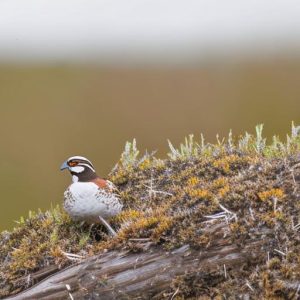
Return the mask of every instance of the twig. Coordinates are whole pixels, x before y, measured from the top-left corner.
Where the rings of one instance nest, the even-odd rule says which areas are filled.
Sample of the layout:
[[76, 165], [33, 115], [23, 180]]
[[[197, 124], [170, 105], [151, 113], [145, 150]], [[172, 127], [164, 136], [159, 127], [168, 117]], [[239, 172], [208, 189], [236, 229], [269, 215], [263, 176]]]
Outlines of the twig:
[[173, 194], [168, 192], [156, 190], [153, 189], [153, 185], [149, 184], [151, 185], [149, 186], [145, 184], [142, 185], [146, 187], [149, 189], [149, 195], [151, 198], [153, 193], [155, 197], [155, 194], [163, 194], [171, 196], [173, 196]]
[[294, 225], [293, 218], [292, 219], [292, 229], [296, 231], [300, 228], [300, 223], [299, 223], [296, 225]]
[[278, 201], [277, 197], [275, 197], [273, 198], [274, 204], [274, 212], [276, 212], [277, 206], [277, 201]]
[[249, 289], [253, 292], [254, 292], [254, 290], [252, 286], [250, 284], [248, 280], [246, 280], [246, 286], [250, 288]]
[[84, 256], [79, 255], [71, 253], [69, 253], [62, 251], [62, 254], [66, 256], [67, 259], [75, 261], [79, 261], [85, 258]]
[[71, 300], [75, 300], [74, 299], [70, 291], [71, 291], [71, 288], [69, 284], [67, 284], [65, 285], [68, 292], [68, 294]]
[[226, 266], [225, 264], [223, 265], [224, 271], [224, 275], [225, 279], [227, 279], [227, 275]]
[[274, 249], [274, 251], [284, 256], [286, 256], [286, 253], [283, 252], [277, 249]]
[[31, 283], [31, 274], [29, 274], [26, 279], [26, 286], [29, 287]]
[[141, 242], [145, 242], [150, 240], [150, 238], [130, 238], [129, 241], [131, 241], [136, 242], [134, 241]]
[[156, 197], [156, 194], [161, 194], [171, 196], [173, 196], [173, 194], [168, 192], [156, 190], [154, 188], [155, 184], [154, 186], [153, 172], [151, 172], [150, 183], [150, 185], [143, 184], [143, 186], [144, 186], [149, 189], [148, 194], [149, 192], [149, 198], [152, 199], [154, 197]]
[[223, 218], [224, 218], [227, 224], [228, 224], [231, 219], [235, 219], [236, 222], [237, 220], [237, 215], [226, 208], [223, 205], [219, 204], [220, 208], [224, 211], [222, 212], [220, 212], [213, 215], [207, 215], [203, 217], [205, 217], [212, 220]]
[[217, 213], [213, 215], [207, 215], [203, 216], [206, 218], [213, 219], [225, 218], [226, 217], [226, 213], [224, 212], [219, 212], [221, 213]]
[[230, 215], [231, 215], [231, 218], [228, 219], [230, 219], [234, 218], [237, 223], [237, 215], [229, 210], [223, 206], [224, 205], [219, 204], [220, 208], [222, 209]]
[[78, 258], [83, 259], [86, 257], [77, 254], [69, 253], [62, 251], [62, 253], [66, 256]]
[[179, 288], [177, 288], [177, 289], [174, 293], [170, 299], [171, 300], [173, 300], [176, 295], [179, 291]]
[[114, 237], [118, 235], [117, 234], [115, 231], [105, 219], [101, 216], [99, 216], [99, 218], [102, 223], [107, 229], [110, 235]]

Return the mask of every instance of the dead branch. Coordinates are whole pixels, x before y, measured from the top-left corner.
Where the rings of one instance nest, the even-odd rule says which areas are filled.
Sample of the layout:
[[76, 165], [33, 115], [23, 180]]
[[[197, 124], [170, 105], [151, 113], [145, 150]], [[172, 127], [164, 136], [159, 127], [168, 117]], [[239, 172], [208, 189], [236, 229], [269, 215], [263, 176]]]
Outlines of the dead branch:
[[197, 276], [207, 276], [211, 273], [219, 273], [220, 280], [225, 280], [232, 270], [237, 269], [244, 263], [257, 264], [259, 253], [265, 252], [265, 246], [269, 240], [260, 238], [249, 240], [243, 246], [237, 245], [228, 238], [224, 238], [223, 232], [227, 222], [222, 223], [210, 224], [205, 230], [215, 237], [213, 245], [206, 249], [193, 249], [189, 245], [185, 245], [171, 252], [166, 251], [161, 247], [153, 246], [146, 251], [138, 253], [134, 253], [127, 251], [112, 251], [95, 256], [52, 275], [29, 289], [9, 298], [10, 300], [41, 299], [82, 299], [86, 297], [90, 299], [130, 299], [134, 298], [143, 299], [160, 299], [166, 291], [172, 292], [171, 296], [180, 291], [169, 289], [176, 276], [184, 276], [188, 274], [197, 274]]

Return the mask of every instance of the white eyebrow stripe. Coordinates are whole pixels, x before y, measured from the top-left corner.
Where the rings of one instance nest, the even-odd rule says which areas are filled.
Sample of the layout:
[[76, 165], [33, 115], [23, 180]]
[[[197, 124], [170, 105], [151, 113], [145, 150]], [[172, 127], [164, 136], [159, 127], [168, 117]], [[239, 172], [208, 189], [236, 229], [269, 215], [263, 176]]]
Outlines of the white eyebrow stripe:
[[86, 161], [92, 165], [93, 165], [90, 160], [89, 160], [86, 158], [82, 156], [73, 156], [69, 158], [68, 157], [67, 161], [76, 160], [82, 160]]
[[89, 164], [83, 163], [79, 163], [78, 166], [85, 166], [89, 168], [94, 172], [95, 172], [95, 169], [91, 166]]

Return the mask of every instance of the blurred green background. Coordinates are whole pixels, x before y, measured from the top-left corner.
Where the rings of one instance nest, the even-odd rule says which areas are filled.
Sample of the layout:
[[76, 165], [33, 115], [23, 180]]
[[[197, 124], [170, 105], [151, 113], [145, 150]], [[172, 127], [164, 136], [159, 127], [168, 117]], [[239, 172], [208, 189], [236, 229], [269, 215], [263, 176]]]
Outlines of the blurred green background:
[[27, 216], [28, 210], [47, 209], [53, 204], [61, 203], [64, 189], [70, 182], [70, 175], [59, 171], [60, 164], [68, 157], [74, 155], [84, 155], [94, 162], [99, 175], [105, 177], [118, 160], [126, 141], [136, 137], [140, 150], [158, 150], [157, 156], [165, 157], [167, 149], [167, 137], [176, 144], [183, 140], [184, 136], [193, 132], [197, 138], [203, 132], [208, 141], [214, 142], [217, 133], [227, 135], [230, 128], [236, 136], [246, 131], [253, 132], [255, 124], [264, 123], [266, 136], [270, 137], [274, 134], [279, 134], [283, 139], [290, 129], [291, 121], [300, 122], [300, 59], [291, 58], [274, 57], [270, 59], [258, 60], [253, 59], [241, 62], [200, 64], [195, 67], [168, 67], [128, 68], [60, 65], [0, 65], [0, 134], [1, 138], [0, 157], [1, 202], [0, 219], [0, 229], [10, 229], [21, 215]]

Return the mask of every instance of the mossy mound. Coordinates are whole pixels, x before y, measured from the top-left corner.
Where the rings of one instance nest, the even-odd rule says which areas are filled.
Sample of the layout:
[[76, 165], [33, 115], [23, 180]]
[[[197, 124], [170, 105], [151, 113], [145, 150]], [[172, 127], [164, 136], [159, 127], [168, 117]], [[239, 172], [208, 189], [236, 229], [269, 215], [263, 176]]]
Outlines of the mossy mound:
[[[245, 243], [258, 237], [266, 230], [271, 243], [266, 244], [263, 252], [258, 253], [256, 265], [245, 265], [240, 267], [240, 272], [229, 274], [224, 280], [215, 282], [210, 286], [197, 281], [197, 274], [175, 279], [174, 286], [179, 287], [178, 299], [200, 296], [224, 295], [233, 296], [243, 287], [254, 290], [256, 296], [267, 298], [297, 297], [294, 286], [300, 279], [300, 201], [300, 139], [298, 134], [299, 128], [293, 126], [292, 134], [286, 143], [282, 143], [275, 137], [271, 146], [266, 146], [266, 141], [261, 136], [262, 127], [257, 127], [256, 136], [247, 135], [234, 142], [230, 133], [229, 138], [215, 145], [205, 144], [203, 138], [200, 144], [194, 142], [191, 135], [178, 150], [170, 144], [169, 159], [161, 160], [147, 154], [139, 160], [135, 142], [127, 144], [120, 161], [109, 176], [118, 187], [126, 209], [110, 222], [118, 231], [118, 237], [110, 238], [103, 227], [99, 225], [92, 228], [73, 222], [60, 208], [55, 208], [48, 212], [32, 214], [25, 220], [21, 219], [19, 226], [11, 232], [2, 232], [0, 239], [0, 297], [21, 291], [35, 282], [28, 276], [48, 266], [55, 265], [61, 268], [71, 264], [79, 257], [86, 257], [112, 249], [128, 249], [139, 252], [139, 246], [134, 240], [143, 239], [169, 250], [187, 244], [196, 249], [209, 249], [214, 243], [213, 237], [203, 231], [209, 224], [226, 221], [228, 226], [227, 238], [242, 248]], [[282, 283], [289, 282], [289, 286]]]

